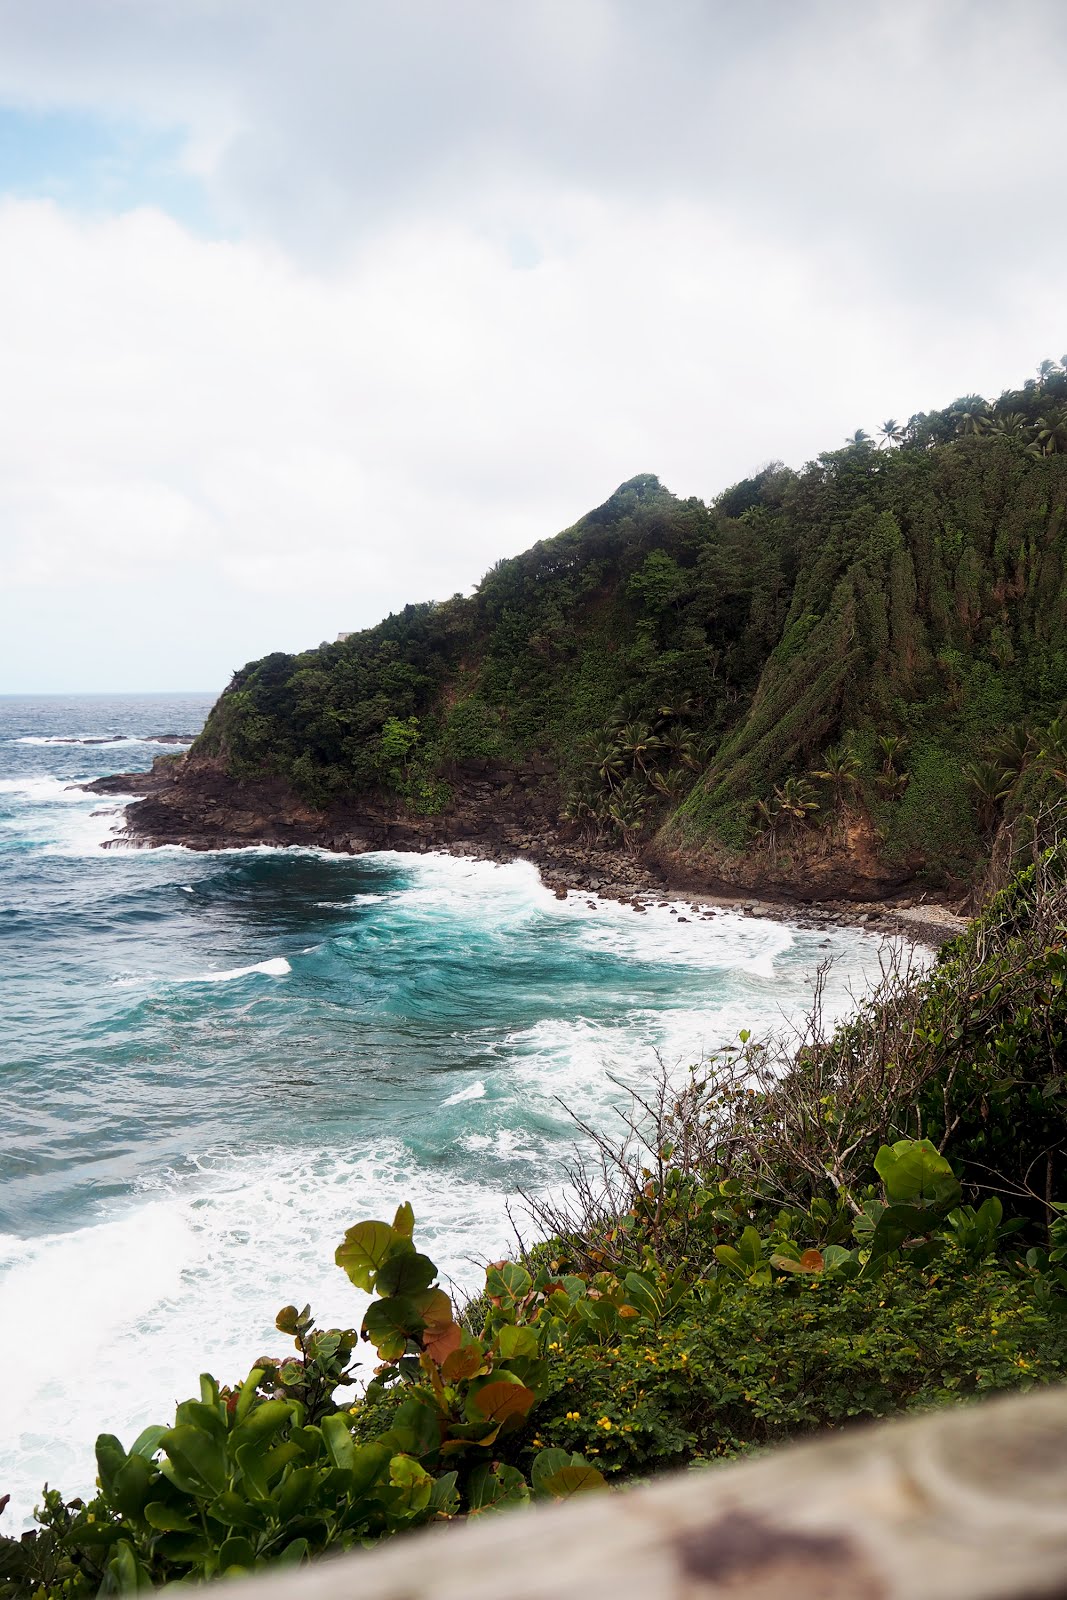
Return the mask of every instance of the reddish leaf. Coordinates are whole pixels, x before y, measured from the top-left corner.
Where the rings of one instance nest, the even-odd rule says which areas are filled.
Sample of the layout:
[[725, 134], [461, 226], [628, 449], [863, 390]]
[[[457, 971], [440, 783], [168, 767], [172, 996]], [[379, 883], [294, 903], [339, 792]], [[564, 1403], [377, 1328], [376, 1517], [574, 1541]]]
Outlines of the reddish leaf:
[[485, 1359], [484, 1352], [479, 1344], [473, 1343], [459, 1348], [447, 1356], [442, 1365], [442, 1374], [445, 1379], [451, 1382], [473, 1377], [484, 1365]]
[[471, 1404], [489, 1421], [501, 1423], [511, 1416], [524, 1417], [532, 1406], [536, 1397], [533, 1391], [520, 1384], [496, 1381], [488, 1384], [471, 1397]]
[[423, 1347], [427, 1354], [439, 1365], [443, 1364], [455, 1353], [459, 1351], [462, 1340], [462, 1330], [457, 1323], [453, 1322], [444, 1327], [428, 1327], [423, 1336]]

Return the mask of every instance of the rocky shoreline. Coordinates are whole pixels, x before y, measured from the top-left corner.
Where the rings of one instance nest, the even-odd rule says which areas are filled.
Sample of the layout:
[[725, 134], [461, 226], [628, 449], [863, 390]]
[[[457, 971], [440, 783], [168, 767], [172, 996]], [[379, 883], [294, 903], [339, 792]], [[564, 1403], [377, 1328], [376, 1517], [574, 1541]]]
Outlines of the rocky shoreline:
[[629, 905], [639, 914], [653, 904], [667, 904], [680, 921], [712, 916], [721, 909], [813, 928], [847, 925], [937, 948], [967, 927], [967, 920], [935, 897], [902, 888], [865, 897], [758, 890], [723, 881], [695, 882], [691, 866], [628, 853], [581, 837], [558, 823], [558, 800], [547, 769], [490, 769], [487, 763], [473, 763], [461, 774], [461, 797], [445, 816], [412, 819], [387, 802], [360, 801], [316, 810], [278, 782], [237, 783], [212, 762], [171, 753], [156, 759], [150, 771], [115, 775], [79, 786], [95, 793], [142, 796], [127, 808], [124, 832], [109, 844], [175, 845], [204, 850], [254, 845], [311, 846], [353, 855], [377, 850], [444, 851], [457, 856], [503, 863], [521, 859], [536, 865], [545, 884], [561, 898], [575, 891]]

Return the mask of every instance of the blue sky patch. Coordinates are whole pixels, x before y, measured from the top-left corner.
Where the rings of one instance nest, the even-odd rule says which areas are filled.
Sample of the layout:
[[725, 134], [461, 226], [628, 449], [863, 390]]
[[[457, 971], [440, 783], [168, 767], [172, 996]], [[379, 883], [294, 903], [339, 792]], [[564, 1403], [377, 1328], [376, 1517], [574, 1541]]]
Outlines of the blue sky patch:
[[181, 170], [178, 159], [182, 140], [181, 131], [150, 129], [130, 121], [107, 118], [84, 112], [40, 112], [0, 106], [0, 197], [48, 198], [67, 208], [86, 212], [121, 213], [145, 205], [158, 207], [199, 233], [216, 232], [202, 184]]

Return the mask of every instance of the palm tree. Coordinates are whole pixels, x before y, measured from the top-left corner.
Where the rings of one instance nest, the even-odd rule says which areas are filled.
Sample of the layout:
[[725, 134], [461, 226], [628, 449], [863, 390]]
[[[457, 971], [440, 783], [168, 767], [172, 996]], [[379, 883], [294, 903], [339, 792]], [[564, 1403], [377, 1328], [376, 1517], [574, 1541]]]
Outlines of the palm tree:
[[889, 448], [895, 445], [900, 445], [904, 442], [906, 435], [906, 429], [894, 419], [889, 419], [880, 426], [879, 433], [885, 447]]
[[693, 695], [687, 691], [673, 698], [670, 704], [659, 706], [657, 714], [660, 720], [667, 722], [688, 718], [696, 715], [700, 708], [699, 704]]
[[1004, 414], [993, 421], [990, 426], [990, 431], [994, 436], [1017, 441], [1024, 438], [1028, 427], [1027, 418], [1023, 413], [1017, 411]]
[[773, 793], [780, 810], [790, 824], [795, 826], [807, 820], [809, 814], [820, 808], [812, 786], [803, 778], [789, 777], [782, 786], [776, 786]]
[[845, 441], [846, 447], [862, 448], [866, 448], [871, 446], [873, 442], [869, 434], [864, 429], [857, 429], [852, 436], [847, 437]]
[[898, 800], [902, 797], [910, 782], [910, 775], [893, 769], [881, 773], [877, 776], [875, 781], [889, 800]]
[[654, 769], [649, 773], [649, 783], [659, 793], [668, 798], [677, 798], [692, 784], [692, 776], [684, 767], [676, 766], [669, 768], [664, 772]]
[[651, 801], [648, 792], [632, 778], [627, 778], [610, 798], [607, 810], [608, 819], [621, 834], [627, 849], [633, 851]]
[[979, 435], [985, 432], [990, 425], [987, 411], [974, 408], [963, 411], [958, 414], [958, 432], [962, 435]]
[[877, 743], [882, 752], [883, 758], [883, 772], [888, 776], [893, 775], [896, 769], [896, 764], [898, 760], [906, 751], [908, 747], [908, 739], [902, 735], [883, 735], [878, 737]]
[[989, 833], [995, 820], [997, 808], [1008, 792], [1011, 785], [1005, 788], [1004, 777], [998, 764], [987, 760], [970, 762], [961, 768], [962, 775], [975, 794], [979, 815], [979, 823], [983, 833]]
[[600, 781], [601, 785], [609, 791], [613, 791], [622, 780], [624, 769], [623, 757], [616, 743], [602, 738], [594, 744], [592, 751], [592, 767]]
[[1046, 767], [1051, 774], [1063, 783], [1067, 784], [1067, 717], [1060, 715], [1051, 723], [1042, 738], [1038, 758]]
[[700, 745], [693, 733], [686, 729], [674, 728], [667, 731], [661, 738], [661, 747], [672, 754], [685, 766], [694, 771], [700, 771], [703, 765]]
[[571, 793], [562, 811], [562, 821], [578, 824], [586, 837], [600, 834], [599, 796], [594, 796], [588, 789], [578, 788]]
[[647, 759], [662, 748], [662, 740], [645, 722], [635, 721], [624, 725], [616, 734], [616, 747], [619, 753], [635, 770], [639, 770], [647, 776], [648, 770]]
[[1039, 453], [1046, 455], [1067, 452], [1067, 406], [1037, 419], [1034, 443], [1039, 447]]
[[1010, 786], [1019, 778], [1027, 762], [1036, 752], [1035, 736], [1031, 728], [1021, 723], [1005, 728], [992, 745], [992, 759], [999, 765], [1004, 782]]
[[811, 771], [809, 776], [830, 783], [834, 793], [835, 805], [839, 807], [843, 804], [846, 791], [858, 783], [860, 771], [860, 761], [850, 746], [844, 742], [830, 746], [823, 752], [821, 767]]
[[755, 827], [762, 841], [766, 841], [772, 860], [776, 857], [778, 835], [785, 819], [777, 799], [773, 797], [769, 799], [759, 799], [755, 801], [753, 808]]
[[1042, 385], [1046, 384], [1049, 380], [1059, 375], [1059, 368], [1056, 362], [1046, 358], [1040, 362], [1037, 369], [1039, 381]]

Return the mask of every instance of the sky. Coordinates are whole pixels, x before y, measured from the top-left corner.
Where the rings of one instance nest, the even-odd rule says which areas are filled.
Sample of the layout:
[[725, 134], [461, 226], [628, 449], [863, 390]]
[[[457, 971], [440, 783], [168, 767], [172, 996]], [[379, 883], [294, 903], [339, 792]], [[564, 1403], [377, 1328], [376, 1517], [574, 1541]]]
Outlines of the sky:
[[0, 692], [220, 690], [241, 663], [276, 649], [297, 650], [371, 623], [405, 603], [467, 592], [493, 562], [569, 525], [634, 474], [654, 471], [675, 493], [708, 499], [773, 458], [799, 466], [850, 433], [976, 392], [993, 396], [1067, 350], [1067, 5], [1046, 0], [588, 0], [0, 0]]

